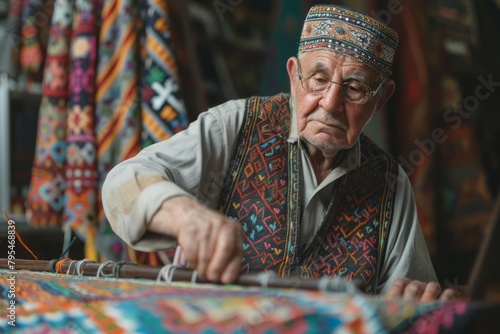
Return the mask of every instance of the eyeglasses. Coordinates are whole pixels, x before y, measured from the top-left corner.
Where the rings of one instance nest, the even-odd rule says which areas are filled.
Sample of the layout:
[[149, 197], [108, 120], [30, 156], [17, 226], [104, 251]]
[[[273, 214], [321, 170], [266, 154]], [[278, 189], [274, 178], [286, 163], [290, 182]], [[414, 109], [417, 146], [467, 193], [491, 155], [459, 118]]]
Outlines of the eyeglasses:
[[356, 104], [365, 104], [368, 100], [377, 95], [385, 80], [384, 77], [375, 92], [366, 84], [354, 79], [350, 79], [340, 83], [329, 79], [327, 76], [319, 74], [314, 74], [308, 78], [304, 78], [301, 72], [300, 62], [298, 62], [298, 72], [302, 87], [308, 92], [320, 95], [325, 94], [330, 88], [333, 83], [341, 85], [343, 95], [347, 101]]

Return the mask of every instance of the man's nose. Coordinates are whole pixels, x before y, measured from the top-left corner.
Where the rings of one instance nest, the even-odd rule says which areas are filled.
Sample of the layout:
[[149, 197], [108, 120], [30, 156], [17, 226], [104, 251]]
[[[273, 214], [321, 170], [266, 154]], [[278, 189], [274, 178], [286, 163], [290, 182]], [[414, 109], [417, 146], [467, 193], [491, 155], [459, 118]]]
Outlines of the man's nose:
[[330, 87], [327, 92], [324, 93], [320, 102], [320, 106], [326, 111], [330, 113], [341, 112], [344, 110], [344, 105], [342, 88], [342, 84], [332, 82]]

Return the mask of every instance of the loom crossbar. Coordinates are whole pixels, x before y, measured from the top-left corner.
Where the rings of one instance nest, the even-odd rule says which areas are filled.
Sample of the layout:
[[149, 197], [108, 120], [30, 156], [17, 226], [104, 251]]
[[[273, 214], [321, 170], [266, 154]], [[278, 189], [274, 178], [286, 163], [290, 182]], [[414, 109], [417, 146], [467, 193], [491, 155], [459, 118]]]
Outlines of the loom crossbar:
[[[14, 261], [9, 261], [4, 258], [0, 258], [0, 269], [6, 269], [12, 271], [11, 263], [15, 262], [15, 270], [23, 270], [45, 272], [53, 272], [66, 273], [72, 275], [77, 275], [77, 267], [80, 266], [78, 275], [83, 276], [99, 276], [122, 278], [128, 278], [157, 279], [161, 273], [162, 267], [155, 267], [130, 263], [110, 262], [109, 264], [103, 263], [97, 263], [89, 261], [84, 262], [76, 260], [71, 260], [67, 259], [61, 263], [57, 271], [55, 266], [57, 262], [63, 260], [33, 260], [17, 259]], [[357, 292], [361, 285], [359, 281], [346, 281], [338, 277], [330, 278], [303, 278], [295, 277], [285, 278], [267, 273], [263, 274], [242, 274], [234, 284], [242, 286], [249, 286], [277, 288], [285, 288], [309, 290], [321, 290], [331, 292], [351, 292], [353, 287]], [[192, 281], [193, 277], [193, 270], [188, 268], [175, 268], [171, 275], [172, 281], [187, 282]], [[215, 283], [196, 277], [194, 283]], [[119, 265], [118, 269], [114, 266]]]

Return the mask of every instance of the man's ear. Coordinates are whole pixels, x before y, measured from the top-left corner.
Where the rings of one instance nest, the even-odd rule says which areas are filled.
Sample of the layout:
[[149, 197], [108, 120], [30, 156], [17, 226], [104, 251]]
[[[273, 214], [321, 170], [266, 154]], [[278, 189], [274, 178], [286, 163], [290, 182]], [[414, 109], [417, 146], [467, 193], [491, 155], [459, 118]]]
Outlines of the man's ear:
[[383, 88], [379, 98], [375, 106], [374, 110], [374, 114], [378, 114], [383, 108], [391, 96], [394, 94], [395, 90], [395, 84], [393, 80], [391, 79], [387, 79], [382, 88]]
[[298, 61], [296, 57], [290, 57], [287, 62], [287, 71], [289, 76], [290, 82], [290, 91], [293, 96], [293, 88], [296, 83], [298, 79]]

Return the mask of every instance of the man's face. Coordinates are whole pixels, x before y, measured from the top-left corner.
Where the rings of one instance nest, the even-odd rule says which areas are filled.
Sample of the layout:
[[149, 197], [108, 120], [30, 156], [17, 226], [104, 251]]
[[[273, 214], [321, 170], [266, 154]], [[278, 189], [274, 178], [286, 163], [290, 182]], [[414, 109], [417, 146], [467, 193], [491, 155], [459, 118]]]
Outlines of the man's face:
[[[363, 83], [375, 91], [382, 80], [375, 72], [359, 61], [344, 55], [326, 50], [304, 52], [300, 57], [300, 61], [296, 58], [290, 58], [287, 65], [291, 83], [291, 94], [295, 100], [295, 112], [297, 120], [297, 128], [299, 136], [311, 145], [319, 150], [326, 156], [333, 156], [340, 150], [349, 148], [354, 145], [362, 130], [372, 115], [380, 110], [387, 99], [387, 92], [383, 92], [370, 99], [364, 104], [357, 104], [347, 101], [343, 93], [343, 89], [341, 85], [333, 83], [325, 94], [308, 92], [304, 89], [298, 75], [299, 65], [302, 79], [314, 78], [312, 80], [330, 80], [339, 83], [349, 80], [355, 80]], [[393, 94], [391, 89], [389, 96]]]

